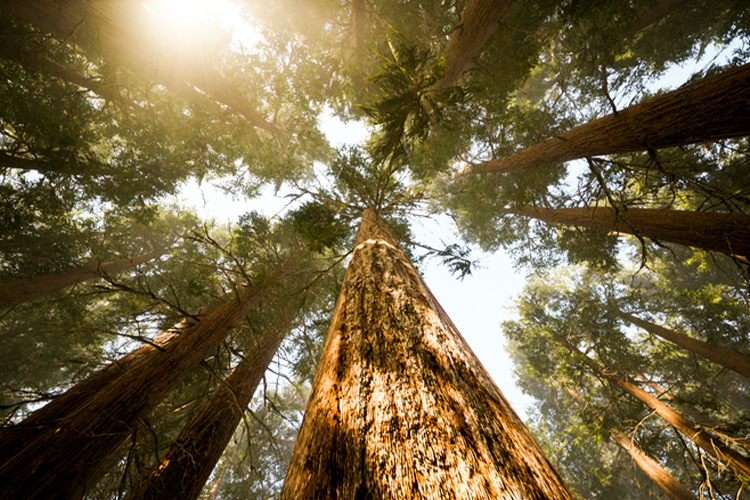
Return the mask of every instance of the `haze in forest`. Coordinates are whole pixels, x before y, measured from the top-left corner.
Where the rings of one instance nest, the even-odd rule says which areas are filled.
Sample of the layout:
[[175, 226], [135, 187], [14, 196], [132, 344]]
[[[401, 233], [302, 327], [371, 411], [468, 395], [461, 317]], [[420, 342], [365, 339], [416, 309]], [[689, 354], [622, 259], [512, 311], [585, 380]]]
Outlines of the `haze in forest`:
[[481, 0], [396, 2], [385, 0], [124, 1], [0, 2], [0, 176], [0, 498], [203, 498], [606, 498], [737, 499], [750, 492], [748, 298], [750, 243], [748, 136], [750, 132], [749, 18], [747, 0], [634, 0], [626, 2]]

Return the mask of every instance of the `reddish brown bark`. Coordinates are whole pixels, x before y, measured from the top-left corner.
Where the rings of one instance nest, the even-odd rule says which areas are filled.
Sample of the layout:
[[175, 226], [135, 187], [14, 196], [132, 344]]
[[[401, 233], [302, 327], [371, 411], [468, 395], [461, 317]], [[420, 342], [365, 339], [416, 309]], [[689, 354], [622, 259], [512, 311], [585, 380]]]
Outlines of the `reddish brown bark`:
[[614, 442], [626, 451], [640, 469], [672, 500], [696, 500], [696, 496], [688, 490], [681, 484], [666, 470], [657, 462], [647, 455], [626, 436], [620, 432], [614, 431], [611, 435]]
[[89, 264], [80, 268], [71, 269], [61, 273], [35, 276], [27, 279], [21, 279], [0, 285], [0, 309], [13, 307], [45, 296], [73, 285], [79, 283], [117, 273], [126, 269], [137, 266], [165, 254], [168, 250], [162, 249], [129, 259], [122, 259], [115, 261]]
[[750, 135], [750, 65], [745, 65], [653, 98], [642, 103], [574, 128], [561, 135], [522, 150], [509, 156], [470, 166], [464, 169], [459, 175], [486, 172], [503, 173], [548, 166], [576, 159], [592, 156], [643, 151], [728, 138]]
[[431, 90], [436, 93], [455, 85], [474, 58], [478, 56], [482, 48], [513, 5], [516, 0], [469, 0], [463, 12], [459, 25], [454, 32], [445, 51], [445, 68], [443, 78], [435, 83]]
[[618, 316], [644, 329], [649, 332], [673, 343], [741, 375], [750, 378], [750, 357], [741, 354], [721, 347], [708, 344], [667, 328], [660, 326], [614, 308], [610, 307], [609, 309]]
[[[672, 500], [696, 500], [695, 495], [688, 490], [680, 483], [665, 469], [657, 462], [641, 450], [632, 440], [628, 439], [626, 435], [614, 429], [611, 433], [611, 440], [626, 452], [633, 460], [639, 468]], [[601, 418], [599, 412], [588, 406], [575, 389], [567, 388], [569, 393], [581, 408], [588, 409]]]
[[704, 429], [675, 411], [657, 398], [619, 376], [588, 357], [569, 342], [563, 336], [555, 335], [558, 342], [573, 353], [578, 355], [591, 370], [599, 376], [608, 380], [613, 384], [632, 396], [651, 409], [663, 419], [705, 451], [735, 471], [741, 476], [750, 477], [750, 459], [723, 444]]
[[372, 211], [365, 214], [341, 290], [282, 494], [281, 500], [336, 499], [496, 498], [501, 499], [542, 498], [571, 499], [566, 487], [415, 270], [385, 226]]
[[750, 256], [750, 215], [712, 212], [698, 212], [661, 209], [645, 209], [631, 208], [617, 212], [611, 207], [589, 207], [550, 209], [539, 207], [526, 207], [517, 211], [518, 214], [529, 216], [546, 222], [585, 227], [607, 232], [634, 234], [658, 241], [676, 243], [735, 256]]
[[197, 498], [228, 443], [268, 366], [272, 360], [287, 330], [288, 320], [284, 318], [275, 325], [269, 327], [245, 355], [245, 359], [238, 364], [222, 384], [212, 392], [207, 401], [197, 410], [177, 437], [169, 446], [148, 474], [127, 496], [125, 500], [168, 499], [193, 500]]
[[99, 465], [112, 456], [141, 420], [196, 367], [207, 354], [217, 347], [279, 278], [289, 272], [289, 261], [258, 286], [246, 286], [241, 288], [234, 299], [221, 305], [205, 317], [190, 324], [171, 340], [135, 362], [132, 366], [67, 414], [53, 425], [39, 428], [37, 434], [14, 456], [0, 465], [0, 481], [8, 498], [40, 499], [59, 498], [80, 498], [99, 475]]
[[140, 3], [133, 0], [101, 0], [92, 2], [84, 0], [0, 0], [0, 9], [7, 11], [18, 18], [52, 34], [59, 39], [77, 43], [87, 50], [102, 51], [110, 57], [127, 62], [135, 70], [148, 72], [150, 77], [181, 94], [195, 95], [190, 86], [194, 85], [213, 99], [226, 105], [246, 118], [249, 123], [277, 135], [283, 135], [282, 131], [261, 117], [246, 98], [234, 89], [213, 69], [204, 65], [198, 68], [189, 68], [179, 63], [174, 65], [166, 58], [157, 62], [151, 58], [152, 52], [143, 46], [144, 24], [142, 20], [144, 12]]
[[13, 426], [0, 428], [0, 463], [8, 460], [14, 456], [30, 442], [37, 438], [40, 434], [57, 425], [77, 408], [83, 405], [98, 392], [101, 391], [120, 376], [160, 350], [165, 348], [181, 334], [187, 331], [228, 300], [234, 299], [232, 294], [228, 294], [220, 299], [203, 307], [195, 314], [183, 320], [133, 351], [91, 375], [31, 414], [18, 424]]

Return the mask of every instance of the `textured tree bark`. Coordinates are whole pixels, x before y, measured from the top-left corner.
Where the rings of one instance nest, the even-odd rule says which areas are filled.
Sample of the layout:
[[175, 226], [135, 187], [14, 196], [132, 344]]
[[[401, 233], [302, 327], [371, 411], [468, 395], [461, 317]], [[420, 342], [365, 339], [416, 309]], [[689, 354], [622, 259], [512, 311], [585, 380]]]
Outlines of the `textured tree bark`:
[[561, 135], [522, 150], [509, 156], [466, 167], [459, 175], [486, 172], [502, 173], [549, 166], [572, 160], [591, 156], [634, 152], [750, 135], [750, 65], [745, 65], [650, 99], [642, 103], [574, 128]]
[[585, 227], [608, 232], [634, 234], [658, 241], [677, 243], [706, 250], [717, 251], [732, 256], [750, 256], [750, 215], [729, 213], [680, 211], [663, 209], [645, 209], [631, 208], [617, 212], [611, 207], [589, 207], [550, 209], [541, 207], [525, 207], [514, 213], [531, 217], [546, 222]]
[[0, 9], [8, 12], [20, 19], [54, 35], [61, 40], [72, 41], [89, 50], [102, 51], [118, 60], [123, 59], [134, 69], [148, 72], [152, 78], [179, 93], [195, 95], [189, 85], [194, 85], [213, 99], [226, 105], [247, 119], [249, 123], [279, 136], [284, 135], [282, 131], [261, 117], [246, 98], [233, 89], [214, 69], [204, 66], [195, 71], [187, 71], [178, 64], [171, 64], [167, 61], [155, 62], [142, 42], [145, 33], [142, 20], [144, 12], [140, 3], [133, 0], [0, 0]]
[[436, 93], [455, 85], [470, 63], [479, 53], [494, 31], [513, 5], [516, 0], [469, 0], [463, 12], [459, 26], [454, 32], [445, 51], [445, 69], [443, 78], [435, 83], [430, 90]]
[[572, 498], [566, 487], [415, 270], [384, 224], [370, 209], [365, 214], [341, 290], [289, 470], [280, 498], [284, 500], [327, 499], [513, 499]]
[[704, 429], [675, 411], [657, 398], [617, 375], [585, 355], [563, 337], [555, 334], [555, 337], [561, 345], [580, 357], [593, 372], [606, 379], [650, 408], [658, 415], [705, 451], [744, 477], [750, 477], [750, 459], [724, 445]]
[[241, 287], [234, 299], [221, 305], [205, 317], [190, 324], [171, 340], [135, 362], [132, 366], [67, 414], [63, 419], [50, 426], [45, 426], [16, 454], [0, 466], [0, 481], [8, 498], [38, 499], [63, 498], [81, 498], [99, 474], [99, 465], [114, 453], [122, 442], [131, 434], [136, 425], [230, 333], [254, 305], [270, 290], [275, 282], [289, 271], [290, 261], [276, 269], [261, 285]]
[[[665, 469], [658, 463], [641, 450], [632, 440], [628, 439], [626, 435], [614, 429], [611, 433], [611, 440], [626, 452], [633, 460], [639, 468], [672, 500], [697, 500], [694, 494], [689, 491], [680, 483]], [[588, 409], [601, 418], [599, 412], [593, 408], [589, 407], [576, 390], [567, 387], [568, 392], [579, 406], [584, 409]]]
[[722, 366], [727, 369], [735, 372], [750, 379], [750, 357], [741, 354], [718, 346], [714, 346], [692, 338], [670, 329], [655, 324], [619, 310], [613, 307], [608, 307], [613, 313], [653, 334], [658, 336]]
[[45, 296], [78, 283], [117, 273], [129, 268], [134, 267], [164, 255], [169, 250], [161, 249], [137, 257], [101, 263], [90, 264], [79, 268], [71, 269], [61, 273], [35, 276], [27, 279], [21, 279], [0, 285], [0, 309], [13, 307]]
[[688, 490], [680, 483], [665, 469], [657, 462], [647, 455], [626, 436], [620, 432], [614, 431], [611, 439], [625, 451], [626, 451], [640, 469], [672, 500], [696, 500], [696, 496]]
[[289, 318], [281, 318], [276, 324], [268, 328], [220, 386], [212, 392], [207, 401], [197, 410], [177, 437], [169, 446], [148, 474], [127, 496], [125, 500], [162, 500], [166, 499], [185, 500], [196, 500], [234, 432], [257, 387], [288, 329]]

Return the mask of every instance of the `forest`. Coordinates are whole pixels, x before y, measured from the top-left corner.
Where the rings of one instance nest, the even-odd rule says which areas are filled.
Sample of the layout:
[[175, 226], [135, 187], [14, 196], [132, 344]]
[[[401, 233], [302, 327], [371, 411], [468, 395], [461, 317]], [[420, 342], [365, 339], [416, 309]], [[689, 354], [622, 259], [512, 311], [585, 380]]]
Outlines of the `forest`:
[[[0, 500], [523, 499], [605, 499], [742, 500], [750, 494], [750, 0], [0, 0]], [[485, 335], [503, 340], [506, 352], [481, 352], [482, 360], [510, 356], [517, 386], [533, 401], [525, 414], [513, 407], [429, 287], [424, 270], [436, 263], [452, 274], [451, 289], [467, 294], [473, 273], [494, 272], [492, 288], [477, 291], [513, 313]], [[484, 270], [479, 255], [507, 255], [526, 284], [513, 300], [500, 299], [510, 279], [499, 270]], [[349, 144], [331, 133], [332, 120], [367, 136]], [[197, 210], [200, 186], [219, 194]], [[424, 220], [440, 228], [431, 240], [420, 227]]]

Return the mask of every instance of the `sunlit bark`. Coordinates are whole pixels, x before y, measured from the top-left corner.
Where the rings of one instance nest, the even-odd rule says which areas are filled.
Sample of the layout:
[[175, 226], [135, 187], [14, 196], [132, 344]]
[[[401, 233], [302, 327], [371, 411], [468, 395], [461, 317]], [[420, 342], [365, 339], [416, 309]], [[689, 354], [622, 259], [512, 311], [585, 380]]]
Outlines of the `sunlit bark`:
[[649, 238], [656, 241], [677, 243], [702, 249], [721, 252], [733, 256], [750, 256], [750, 215], [730, 213], [681, 211], [664, 209], [647, 209], [633, 208], [617, 211], [611, 207], [584, 207], [552, 209], [541, 207], [525, 207], [514, 212], [548, 222], [583, 227], [620, 234], [632, 234]]
[[642, 103], [587, 123], [546, 141], [539, 143], [508, 156], [467, 167], [458, 175], [486, 172], [502, 173], [549, 166], [576, 159], [592, 156], [635, 152], [750, 135], [750, 64], [740, 67], [652, 98]]
[[281, 498], [285, 500], [326, 499], [510, 499], [571, 498], [566, 487], [438, 303], [380, 219], [369, 209], [364, 215], [354, 252], [341, 290]]

